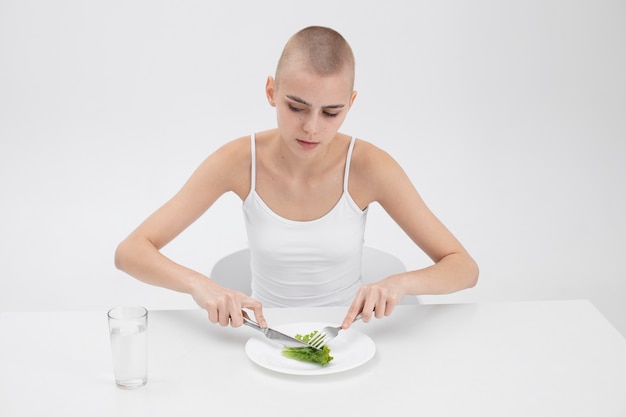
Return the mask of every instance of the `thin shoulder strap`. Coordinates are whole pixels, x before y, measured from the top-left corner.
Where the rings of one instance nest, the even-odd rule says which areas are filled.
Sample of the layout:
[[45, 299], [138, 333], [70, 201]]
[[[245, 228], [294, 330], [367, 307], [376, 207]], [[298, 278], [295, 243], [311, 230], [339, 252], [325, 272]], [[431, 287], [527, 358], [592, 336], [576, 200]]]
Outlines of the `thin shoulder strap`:
[[343, 186], [344, 192], [348, 192], [348, 181], [350, 165], [352, 152], [355, 144], [355, 137], [352, 137], [349, 147], [346, 160], [344, 176], [344, 184]]
[[250, 139], [251, 147], [251, 187], [250, 192], [255, 191], [256, 179], [256, 167], [255, 146], [255, 136], [254, 132], [251, 136], [251, 141]]

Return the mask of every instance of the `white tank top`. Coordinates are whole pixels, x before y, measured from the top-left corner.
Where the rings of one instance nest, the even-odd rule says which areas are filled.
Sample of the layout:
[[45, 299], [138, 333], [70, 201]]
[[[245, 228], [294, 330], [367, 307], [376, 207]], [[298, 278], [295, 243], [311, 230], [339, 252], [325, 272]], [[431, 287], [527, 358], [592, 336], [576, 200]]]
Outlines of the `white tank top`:
[[342, 195], [330, 212], [318, 219], [310, 221], [296, 221], [283, 218], [270, 209], [256, 192], [255, 136], [251, 135], [251, 191], [243, 203], [243, 210], [251, 255], [252, 297], [262, 302], [265, 307], [303, 307], [337, 305], [350, 305], [361, 284], [361, 259], [367, 213], [368, 209], [361, 210], [348, 193], [348, 178], [351, 156], [356, 139], [352, 138], [346, 158]]

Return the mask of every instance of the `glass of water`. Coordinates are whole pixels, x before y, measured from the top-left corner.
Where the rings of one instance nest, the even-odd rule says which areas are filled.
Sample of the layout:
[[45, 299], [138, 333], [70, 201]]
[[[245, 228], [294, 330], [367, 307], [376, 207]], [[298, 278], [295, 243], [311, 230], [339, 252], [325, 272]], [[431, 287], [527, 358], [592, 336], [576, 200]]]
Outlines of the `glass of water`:
[[136, 306], [124, 306], [111, 309], [108, 313], [108, 320], [115, 380], [118, 387], [125, 389], [132, 389], [144, 386], [147, 382], [147, 326], [148, 312], [144, 307]]

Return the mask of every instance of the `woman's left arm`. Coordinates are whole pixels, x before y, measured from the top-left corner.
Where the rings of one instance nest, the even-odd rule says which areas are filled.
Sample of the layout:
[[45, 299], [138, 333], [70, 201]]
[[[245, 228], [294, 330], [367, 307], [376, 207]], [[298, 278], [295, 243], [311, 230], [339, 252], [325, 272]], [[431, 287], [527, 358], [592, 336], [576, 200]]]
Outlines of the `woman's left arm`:
[[405, 295], [440, 294], [450, 293], [475, 286], [478, 278], [478, 267], [476, 263], [458, 240], [429, 209], [400, 165], [387, 153], [365, 142], [360, 142], [362, 146], [356, 161], [354, 184], [355, 194], [359, 200], [367, 202], [378, 202], [418, 247], [430, 257], [434, 263], [427, 267], [390, 276], [376, 283], [365, 285], [361, 288], [349, 310], [344, 323], [346, 329], [357, 314], [362, 313], [364, 321], [368, 322], [372, 315], [378, 318], [391, 314], [393, 309]]

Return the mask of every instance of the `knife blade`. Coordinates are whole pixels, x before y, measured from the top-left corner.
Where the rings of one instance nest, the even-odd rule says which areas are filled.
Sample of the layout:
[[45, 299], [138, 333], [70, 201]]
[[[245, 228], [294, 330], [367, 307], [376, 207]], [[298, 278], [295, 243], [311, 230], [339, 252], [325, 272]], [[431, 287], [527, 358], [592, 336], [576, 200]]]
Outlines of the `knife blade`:
[[265, 337], [278, 343], [286, 347], [310, 347], [314, 349], [319, 350], [319, 349], [312, 346], [293, 337], [287, 335], [274, 329], [261, 327], [260, 325], [249, 318], [247, 314], [244, 312], [243, 316], [244, 324], [257, 330], [263, 333]]

